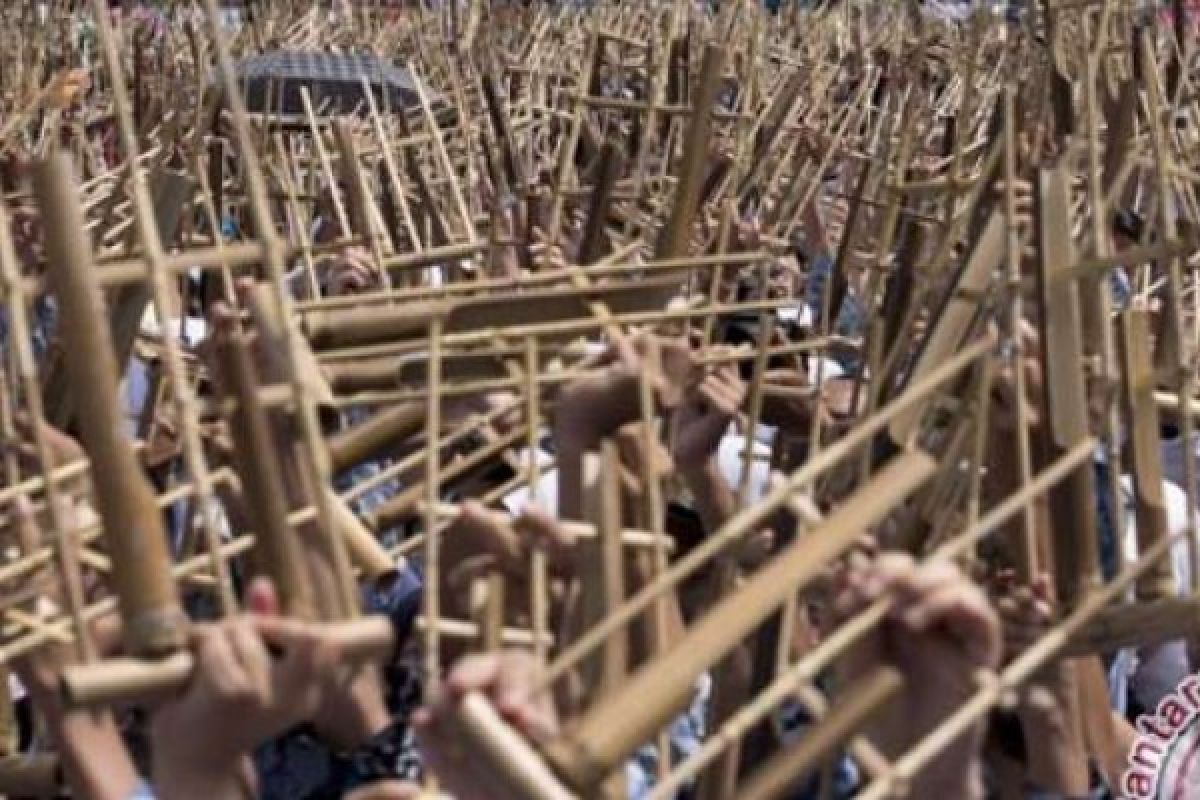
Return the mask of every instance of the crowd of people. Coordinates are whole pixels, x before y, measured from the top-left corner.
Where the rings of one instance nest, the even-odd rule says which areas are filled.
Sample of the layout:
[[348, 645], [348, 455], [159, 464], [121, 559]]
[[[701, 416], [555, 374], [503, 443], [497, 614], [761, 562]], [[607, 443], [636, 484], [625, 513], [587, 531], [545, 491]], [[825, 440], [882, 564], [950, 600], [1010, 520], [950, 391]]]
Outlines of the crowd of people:
[[[586, 342], [571, 379], [540, 397], [545, 423], [533, 454], [519, 447], [442, 486], [442, 499], [457, 507], [441, 538], [436, 604], [445, 618], [479, 620], [479, 592], [500, 576], [504, 624], [530, 630], [543, 583], [548, 626], [561, 646], [582, 632], [578, 584], [595, 552], [584, 547], [577, 523], [585, 519], [584, 462], [606, 442], [615, 440], [624, 507], [646, 507], [647, 493], [663, 498], [662, 518], [641, 522], [668, 535], [675, 564], [767, 493], [780, 477], [860, 422], [868, 408], [861, 343], [876, 311], [868, 271], [841, 264], [825, 223], [832, 198], [851, 196], [857, 172], [850, 158], [834, 160], [815, 199], [802, 208], [800, 233], [766, 262], [724, 271], [715, 294], [722, 303], [779, 300], [775, 309], [717, 316], [694, 326], [607, 327]], [[62, 695], [58, 677], [82, 656], [70, 642], [44, 645], [13, 664], [12, 691], [22, 724], [18, 757], [52, 752], [60, 759], [64, 793], [94, 800], [389, 799], [445, 794], [463, 800], [509, 800], [508, 782], [473, 753], [455, 721], [463, 697], [482, 692], [505, 721], [536, 747], [551, 745], [598, 698], [595, 680], [578, 671], [547, 687], [535, 648], [481, 648], [475, 640], [444, 639], [436, 676], [428, 674], [418, 631], [429, 578], [418, 550], [357, 588], [362, 613], [388, 615], [399, 638], [393, 655], [382, 664], [349, 664], [321, 625], [285, 614], [277, 590], [249, 561], [231, 561], [242, 612], [226, 618], [214, 613], [211, 590], [200, 584], [186, 588], [195, 672], [183, 691], [118, 710], [73, 707]], [[798, 592], [768, 641], [794, 664], [870, 606], [886, 600], [887, 617], [821, 674], [816, 684], [832, 695], [882, 663], [896, 668], [906, 688], [865, 724], [864, 737], [886, 759], [906, 753], [964, 705], [985, 679], [1037, 644], [1062, 616], [1050, 570], [1021, 577], [1014, 536], [999, 535], [970, 563], [930, 562], [904, 551], [891, 521], [862, 531], [858, 545]], [[951, 739], [903, 788], [908, 798], [1118, 798], [1134, 793], [1126, 782], [1140, 714], [1153, 711], [1193, 672], [1194, 642], [1179, 640], [1049, 661], [1006, 705]], [[634, 671], [677, 642], [694, 622], [813, 526], [791, 512], [775, 515], [655, 605], [656, 626], [641, 619], [630, 626], [628, 668]], [[690, 704], [664, 733], [669, 746], [646, 741], [614, 779], [615, 792], [639, 800], [649, 797], [670, 766], [692, 756], [762, 683], [763, 643], [751, 639], [696, 683]], [[987, 398], [982, 502], [993, 507], [1019, 487], [1017, 406], [1039, 436], [1044, 370], [1032, 319], [1019, 330], [1027, 363], [1003, 365]], [[496, 234], [487, 277], [517, 283], [537, 266], [576, 264], [585, 227], [580, 215], [567, 215], [558, 241], [545, 242], [546, 221], [519, 220], [485, 175], [477, 188]], [[181, 280], [180, 319], [143, 322], [147, 342], [177, 329], [197, 360], [203, 400], [223, 396], [212, 345], [234, 329], [257, 333], [235, 306], [253, 285], [234, 287], [217, 303], [196, 273]], [[298, 257], [288, 285], [298, 302], [381, 291], [371, 254], [357, 245], [340, 248], [335, 197], [330, 186], [316, 202], [310, 241], [328, 251], [309, 274]], [[137, 349], [122, 384], [131, 438], [155, 431], [144, 451], [148, 476], [162, 490], [183, 475], [178, 426], [156, 388], [153, 347]], [[1110, 580], [1139, 553], [1133, 480], [1120, 475], [1122, 508], [1110, 502], [1107, 458], [1098, 452], [1095, 461], [1097, 567]], [[19, 410], [2, 454], [26, 474], [87, 459], [73, 425], [58, 429]], [[1175, 426], [1163, 425], [1163, 492], [1169, 533], [1180, 543], [1171, 552], [1171, 581], [1182, 595], [1193, 585], [1185, 533], [1191, 527], [1181, 451], [1192, 446]], [[744, 778], [773, 755], [804, 741], [822, 722], [797, 694], [772, 709], [769, 725], [746, 740], [732, 772]], [[835, 747], [824, 768], [796, 782], [786, 795], [797, 800], [853, 797], [874, 775], [852, 742]], [[521, 392], [505, 388], [442, 402], [446, 430], [486, 414], [492, 435], [505, 435], [525, 425]], [[347, 490], [423, 447], [424, 430], [416, 430], [333, 477], [336, 489]], [[11, 217], [17, 252], [27, 275], [42, 272], [44, 229], [31, 206]], [[55, 359], [59, 324], [52, 295], [33, 300], [33, 349], [42, 367]], [[1109, 221], [1116, 253], [1158, 240], [1136, 202]], [[38, 542], [48, 527], [46, 513], [20, 494], [5, 517], [13, 541]], [[300, 437], [282, 422], [272, 429], [279, 467], [292, 501], [306, 492], [294, 466]], [[763, 248], [763, 202], [739, 208], [730, 248], [748, 252]], [[96, 518], [90, 486], [83, 480], [66, 484], [60, 516], [78, 527]], [[421, 482], [413, 472], [356, 496], [354, 511], [364, 516]], [[425, 530], [420, 504], [373, 532], [390, 548]], [[96, 657], [120, 653], [122, 623], [115, 612], [89, 622]], [[802, 344], [826, 328], [839, 342], [818, 356], [794, 350], [755, 366], [756, 348]], [[206, 420], [205, 442], [215, 465], [236, 461], [219, 413]], [[165, 509], [176, 553], [192, 537], [194, 508], [182, 501]], [[61, 610], [69, 588], [47, 567], [32, 578], [43, 603]], [[214, 509], [229, 536], [245, 527], [244, 499], [228, 491]], [[380, 409], [354, 406], [321, 419], [330, 438], [368, 419]], [[649, 557], [628, 550], [621, 569], [627, 586], [643, 586], [657, 575]], [[547, 467], [536, 482], [481, 502], [532, 460]], [[1132, 263], [1113, 272], [1112, 294], [1118, 306], [1133, 302]], [[724, 796], [716, 767], [678, 796]], [[717, 218], [702, 211], [696, 249], [716, 249]], [[85, 564], [83, 593], [92, 599], [105, 595], [103, 577]], [[230, 211], [218, 236], [235, 241], [249, 221]], [[1055, 537], [1042, 498], [1033, 517], [1038, 540]], [[651, 386], [656, 433], [643, 430], [645, 384]], [[463, 438], [451, 461], [489, 443], [478, 433]], [[845, 497], [833, 490], [810, 509], [817, 520]], [[0, 340], [8, 353], [19, 334], [0, 313]], [[807, 129], [798, 133], [815, 152], [830, 142]], [[827, 302], [835, 279], [844, 281], [836, 308]], [[534, 552], [544, 557], [546, 576], [533, 575]], [[523, 243], [518, 227], [535, 229]]]

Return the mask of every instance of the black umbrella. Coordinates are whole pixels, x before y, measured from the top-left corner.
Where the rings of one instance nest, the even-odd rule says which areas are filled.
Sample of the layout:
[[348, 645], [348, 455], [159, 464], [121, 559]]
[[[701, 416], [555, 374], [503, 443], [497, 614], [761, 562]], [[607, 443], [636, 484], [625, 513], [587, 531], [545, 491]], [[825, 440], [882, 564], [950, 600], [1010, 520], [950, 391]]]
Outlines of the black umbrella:
[[[408, 71], [371, 54], [316, 51], [277, 50], [242, 60], [237, 65], [237, 77], [245, 95], [246, 108], [252, 112], [298, 115], [305, 112], [300, 89], [307, 88], [315, 110], [331, 114], [346, 114], [365, 108], [363, 77], [367, 80], [379, 109], [389, 108], [397, 110], [419, 105], [415, 77]], [[427, 93], [430, 103], [436, 101]]]

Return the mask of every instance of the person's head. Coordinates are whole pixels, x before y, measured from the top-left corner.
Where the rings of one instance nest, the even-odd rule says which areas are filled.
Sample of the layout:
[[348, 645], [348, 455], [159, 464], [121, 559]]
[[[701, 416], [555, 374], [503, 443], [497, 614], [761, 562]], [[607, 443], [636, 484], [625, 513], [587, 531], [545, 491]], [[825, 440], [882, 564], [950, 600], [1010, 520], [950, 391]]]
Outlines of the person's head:
[[1133, 246], [1141, 242], [1144, 232], [1144, 222], [1142, 218], [1136, 211], [1126, 208], [1115, 213], [1112, 222], [1113, 245], [1119, 250]]

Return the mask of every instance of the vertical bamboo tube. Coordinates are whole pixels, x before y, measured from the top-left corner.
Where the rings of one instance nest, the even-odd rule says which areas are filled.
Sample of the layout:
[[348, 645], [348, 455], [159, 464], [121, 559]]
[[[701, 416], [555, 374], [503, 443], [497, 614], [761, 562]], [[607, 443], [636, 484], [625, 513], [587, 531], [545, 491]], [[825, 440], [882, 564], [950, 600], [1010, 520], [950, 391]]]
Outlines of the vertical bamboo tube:
[[[613, 608], [619, 606], [625, 597], [623, 556], [621, 551], [620, 464], [614, 440], [606, 439], [601, 444], [600, 453], [585, 454], [583, 465], [584, 502], [583, 506], [584, 518], [595, 525], [599, 536], [579, 543], [577, 568], [582, 591], [583, 625], [590, 626], [606, 618]], [[585, 663], [583, 671], [590, 697], [600, 699], [614, 691], [623, 680], [629, 667], [629, 647], [627, 631], [621, 630], [609, 637], [599, 652]]]
[[[1158, 407], [1154, 399], [1155, 382], [1150, 339], [1148, 313], [1143, 309], [1133, 309], [1122, 314], [1120, 319], [1125, 402], [1132, 444], [1133, 483], [1135, 492], [1138, 546], [1139, 552], [1145, 552], [1169, 536], [1163, 489], [1163, 476]], [[1166, 599], [1176, 594], [1170, 561], [1164, 558], [1144, 574], [1137, 583], [1138, 598], [1149, 601]]]
[[306, 619], [315, 619], [310, 583], [305, 579], [305, 571], [294, 532], [288, 523], [288, 511], [285, 489], [278, 470], [277, 455], [266, 414], [257, 395], [258, 384], [245, 335], [224, 325], [217, 329], [217, 348], [226, 395], [237, 403], [227, 414], [242, 482], [242, 494], [252, 527], [256, 533], [255, 546], [262, 566], [274, 581], [286, 614]]
[[712, 114], [721, 86], [725, 61], [725, 47], [713, 42], [706, 47], [701, 69], [699, 90], [692, 99], [693, 113], [678, 173], [678, 183], [668, 219], [655, 249], [655, 257], [659, 259], [680, 257], [686, 253], [693, 221], [698, 209], [712, 126]]
[[[1088, 437], [1088, 409], [1082, 364], [1083, 348], [1078, 289], [1061, 271], [1073, 261], [1069, 215], [1068, 176], [1063, 166], [1039, 171], [1037, 197], [1037, 231], [1039, 248], [1043, 362], [1046, 372], [1044, 428], [1047, 448], [1046, 458], [1054, 459]], [[1059, 601], [1070, 608], [1099, 580], [1096, 534], [1096, 511], [1091, 464], [1083, 465], [1050, 493], [1050, 506], [1055, 528], [1054, 563]]]
[[124, 636], [128, 650], [134, 655], [161, 656], [184, 645], [186, 622], [171, 576], [167, 534], [152, 490], [124, 433], [111, 334], [104, 314], [83, 213], [75, 189], [68, 157], [60, 152], [35, 168], [35, 192], [43, 210], [51, 281], [62, 308], [61, 321], [67, 370], [74, 389], [89, 398], [88, 414], [80, 414], [79, 424], [83, 442], [91, 460], [96, 502], [104, 523], [112, 564], [111, 576], [124, 622]]

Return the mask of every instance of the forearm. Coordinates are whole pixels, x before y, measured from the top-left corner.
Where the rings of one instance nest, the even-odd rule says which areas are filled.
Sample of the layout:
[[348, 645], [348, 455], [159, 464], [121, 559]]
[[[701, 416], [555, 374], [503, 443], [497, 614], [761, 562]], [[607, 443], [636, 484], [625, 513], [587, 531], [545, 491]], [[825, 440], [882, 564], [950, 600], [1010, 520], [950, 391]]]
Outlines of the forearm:
[[1025, 740], [1038, 745], [1027, 748], [1028, 774], [1029, 782], [1043, 791], [1058, 792], [1068, 796], [1082, 796], [1088, 792], [1090, 781], [1088, 758], [1080, 725], [1078, 680], [1075, 662], [1061, 661], [1049, 668], [1032, 690], [1040, 696], [1023, 703], [1018, 714]]
[[109, 712], [72, 711], [59, 715], [48, 715], [48, 722], [56, 745], [62, 758], [66, 778], [74, 796], [92, 798], [96, 800], [126, 800], [141, 782]]
[[700, 517], [707, 534], [711, 535], [720, 529], [736, 512], [736, 498], [732, 489], [721, 473], [715, 459], [710, 459], [702, 465], [692, 468], [681, 468], [681, 473], [692, 496], [696, 512]]
[[981, 800], [985, 797], [979, 753], [978, 744], [968, 751], [953, 746], [915, 778], [908, 796], [912, 800], [925, 800], [929, 798], [962, 798], [962, 800]]

